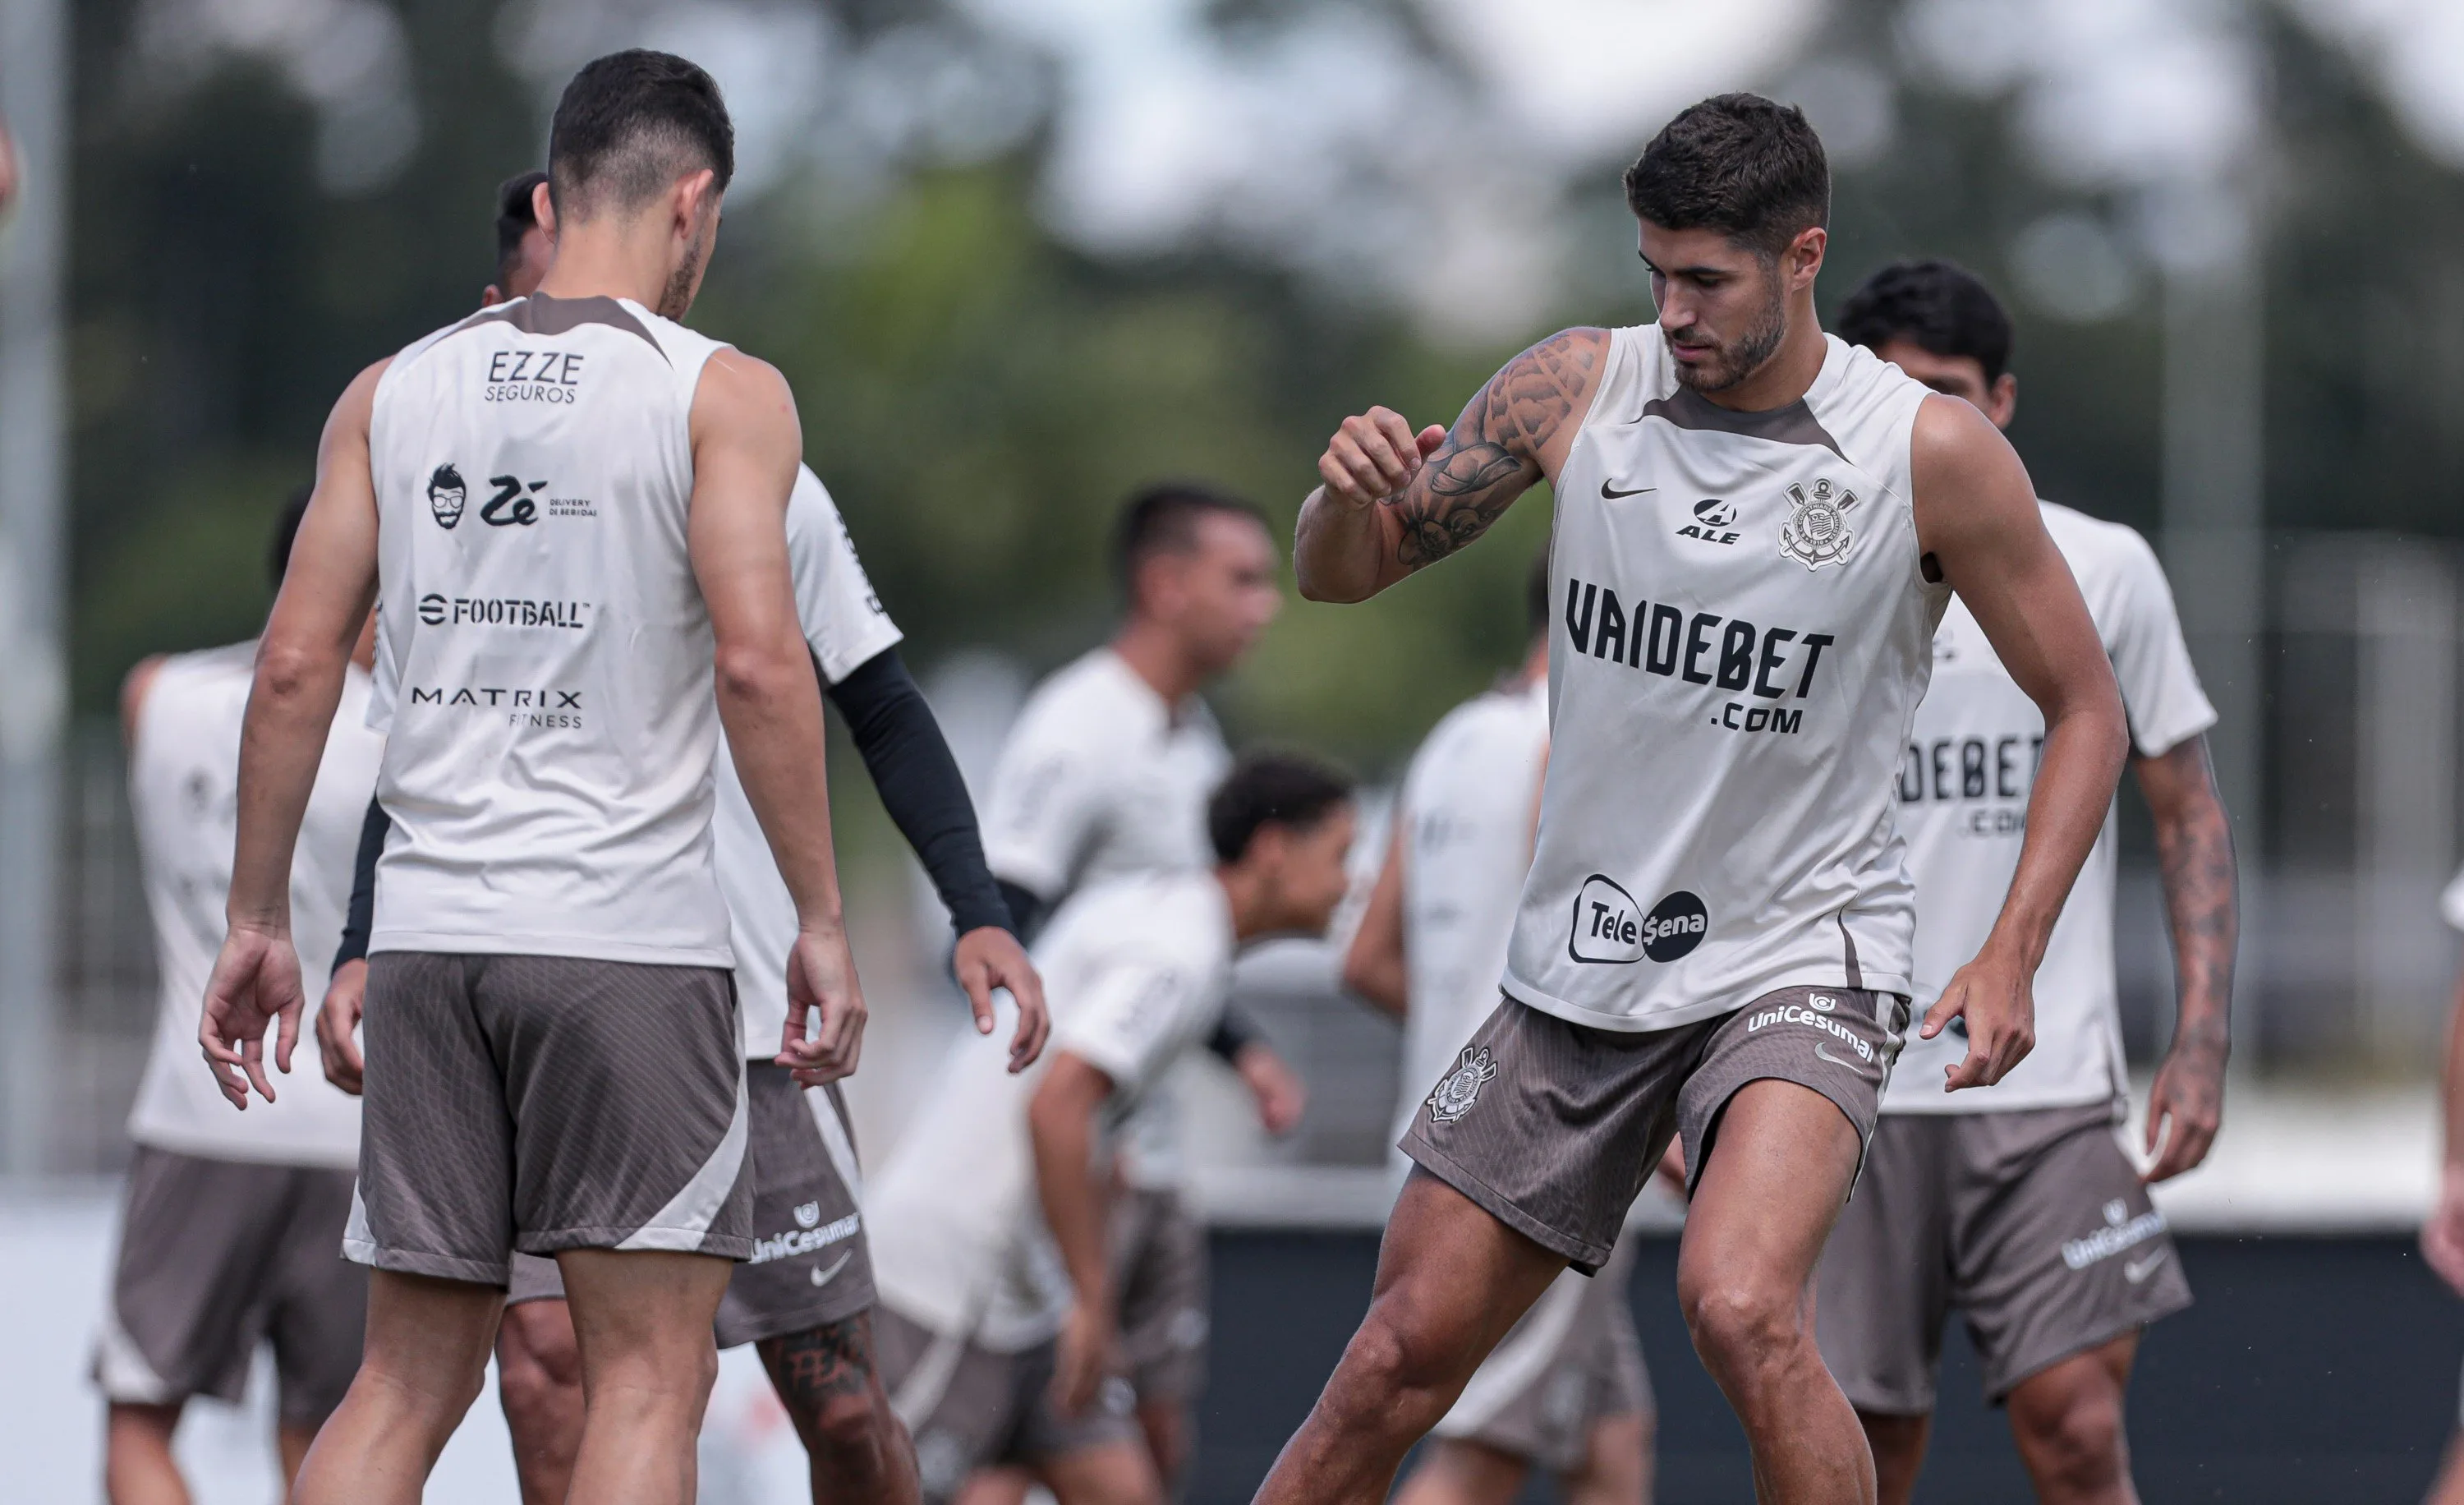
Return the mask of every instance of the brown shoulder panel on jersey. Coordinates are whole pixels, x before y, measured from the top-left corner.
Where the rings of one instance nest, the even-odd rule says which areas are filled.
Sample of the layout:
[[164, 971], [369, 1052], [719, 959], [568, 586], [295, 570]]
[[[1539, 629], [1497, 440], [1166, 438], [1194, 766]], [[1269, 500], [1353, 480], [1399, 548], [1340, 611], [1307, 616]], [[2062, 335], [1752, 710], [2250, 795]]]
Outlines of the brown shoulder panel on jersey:
[[1691, 387], [1681, 387], [1669, 396], [1645, 403], [1641, 416], [1661, 418], [1683, 430], [1725, 432], [1790, 444], [1826, 448], [1845, 460], [1841, 447], [1815, 418], [1803, 399], [1778, 409], [1757, 412], [1737, 411], [1715, 405]]
[[648, 329], [617, 299], [600, 296], [562, 299], [534, 293], [526, 298], [481, 311], [466, 320], [458, 328], [470, 328], [493, 321], [507, 322], [524, 333], [550, 336], [561, 334], [587, 323], [605, 324], [638, 335], [666, 360], [667, 354]]

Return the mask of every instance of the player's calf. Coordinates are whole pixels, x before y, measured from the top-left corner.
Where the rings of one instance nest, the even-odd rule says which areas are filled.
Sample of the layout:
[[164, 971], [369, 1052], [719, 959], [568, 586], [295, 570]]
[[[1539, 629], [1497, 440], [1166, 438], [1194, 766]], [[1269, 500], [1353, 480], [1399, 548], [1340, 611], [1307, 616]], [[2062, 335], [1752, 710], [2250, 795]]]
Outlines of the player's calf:
[[501, 1319], [496, 1345], [500, 1402], [510, 1432], [523, 1505], [561, 1505], [568, 1497], [574, 1463], [581, 1445], [584, 1412], [581, 1358], [566, 1302], [542, 1299], [507, 1305]]
[[773, 1385], [807, 1450], [815, 1500], [864, 1501], [869, 1505], [913, 1505], [920, 1495], [912, 1442], [891, 1408], [874, 1364], [869, 1317], [861, 1315], [804, 1332], [761, 1340], [756, 1345]]

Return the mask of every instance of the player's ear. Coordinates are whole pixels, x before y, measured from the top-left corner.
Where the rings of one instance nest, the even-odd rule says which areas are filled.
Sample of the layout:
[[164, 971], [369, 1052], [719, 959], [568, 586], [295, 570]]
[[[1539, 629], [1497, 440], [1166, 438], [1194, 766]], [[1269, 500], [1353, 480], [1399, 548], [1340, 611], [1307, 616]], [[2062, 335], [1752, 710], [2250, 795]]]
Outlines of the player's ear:
[[1998, 428], [2007, 429], [2015, 416], [2017, 384], [2015, 374], [2006, 371], [1991, 385], [1985, 411]]
[[494, 306], [507, 300], [505, 296], [495, 284], [492, 283], [484, 287], [479, 306], [484, 308]]
[[1800, 232], [1792, 241], [1781, 261], [1792, 292], [1811, 285], [1822, 266], [1827, 251], [1827, 230], [1819, 225]]

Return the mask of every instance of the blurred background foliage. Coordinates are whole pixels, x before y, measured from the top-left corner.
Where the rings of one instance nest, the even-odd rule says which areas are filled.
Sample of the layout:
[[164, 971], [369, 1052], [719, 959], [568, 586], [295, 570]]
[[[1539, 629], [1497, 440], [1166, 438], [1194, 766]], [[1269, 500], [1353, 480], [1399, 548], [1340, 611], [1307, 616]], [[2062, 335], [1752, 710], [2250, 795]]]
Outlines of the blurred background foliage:
[[[645, 38], [700, 55], [737, 98], [748, 162], [694, 324], [780, 364], [799, 393], [809, 460], [830, 486], [919, 667], [988, 644], [1040, 672], [1100, 638], [1111, 609], [1100, 545], [1117, 499], [1145, 478], [1203, 476], [1260, 498], [1287, 529], [1331, 424], [1372, 401], [1444, 422], [1505, 355], [1564, 322], [1639, 322], [1650, 312], [1615, 175], [1651, 127], [1621, 125], [1582, 149], [1534, 146], [1530, 111], [1480, 101], [1446, 6], [1254, 0], [1178, 10], [1252, 77], [1288, 78], [1216, 154], [1255, 145], [1329, 92], [1309, 70], [1382, 48], [1395, 152], [1374, 127], [1262, 153], [1243, 176], [1160, 182], [1178, 217], [1160, 230], [1085, 207], [1091, 71], [1006, 5], [840, 0], [771, 7], [347, 0], [81, 0], [76, 9], [73, 277], [75, 698], [91, 714], [139, 655], [248, 636], [264, 611], [263, 532], [285, 493], [308, 476], [324, 410], [355, 369], [470, 309], [491, 273], [493, 188], [543, 156], [545, 112], [574, 61]], [[1833, 143], [1838, 184], [1825, 308], [1891, 256], [1948, 254], [2008, 289], [2021, 321], [2019, 444], [2046, 495], [2147, 529], [2159, 521], [2161, 331], [2150, 258], [2131, 246], [2126, 193], [2050, 167], [2029, 145], [2019, 84], [1943, 81], [1907, 38], [1947, 4], [1755, 0], [1786, 33], [1731, 79], [1803, 100]], [[2263, 127], [2267, 524], [2453, 533], [2464, 456], [2463, 185], [2394, 118], [2354, 53], [2287, 4], [2236, 10]], [[1520, 646], [1522, 571], [1547, 535], [1545, 493], [1520, 505], [1493, 542], [1361, 609], [1293, 606], [1221, 700], [1236, 735], [1303, 741], [1382, 769]], [[1503, 238], [1486, 264], [1441, 267], [1420, 253], [1467, 223]]]

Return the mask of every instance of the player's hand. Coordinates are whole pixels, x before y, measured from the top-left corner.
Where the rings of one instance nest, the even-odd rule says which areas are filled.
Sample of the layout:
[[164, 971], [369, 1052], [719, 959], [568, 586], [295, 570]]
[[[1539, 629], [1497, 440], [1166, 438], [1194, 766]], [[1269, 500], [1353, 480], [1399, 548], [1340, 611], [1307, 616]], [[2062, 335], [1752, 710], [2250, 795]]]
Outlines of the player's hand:
[[806, 1087], [822, 1086], [850, 1076], [857, 1068], [867, 1012], [844, 928], [833, 927], [825, 930], [802, 929], [786, 960], [787, 1011], [778, 1064], [789, 1068], [797, 1083]]
[[1018, 1024], [1010, 1045], [1009, 1072], [1016, 1074], [1038, 1059], [1049, 1030], [1049, 1020], [1041, 979], [1023, 948], [1008, 930], [989, 924], [970, 931], [958, 939], [953, 961], [954, 974], [968, 996], [979, 1034], [992, 1034], [997, 1023], [992, 994], [996, 988], [1007, 988], [1018, 1007]]
[[1307, 1108], [1307, 1087], [1295, 1072], [1265, 1043], [1253, 1039], [1240, 1048], [1233, 1067], [1252, 1095], [1261, 1124], [1269, 1136], [1281, 1138], [1297, 1126]]
[[1095, 1398], [1107, 1378], [1121, 1369], [1117, 1336], [1107, 1302], [1073, 1302], [1058, 1339], [1055, 1371], [1051, 1386], [1051, 1399], [1056, 1409], [1066, 1418], [1079, 1416]]
[[363, 1093], [364, 1063], [355, 1035], [363, 1010], [368, 965], [364, 959], [356, 959], [336, 968], [313, 1024], [327, 1081], [348, 1095], [359, 1096]]
[[2421, 1245], [2427, 1263], [2460, 1295], [2464, 1295], [2464, 1166], [2450, 1164], [2445, 1167], [2440, 1192], [2431, 1216], [2422, 1230]]
[[1957, 973], [1923, 1020], [1920, 1037], [1932, 1040], [1956, 1018], [1965, 1020], [1968, 1051], [1961, 1063], [1946, 1069], [1947, 1092], [1995, 1084], [2027, 1056], [2035, 1045], [2033, 995], [2029, 971], [2017, 959], [1990, 946]]
[[1350, 506], [1365, 508], [1399, 492], [1419, 470], [1425, 458], [1443, 443], [1447, 431], [1434, 424], [1415, 433], [1408, 422], [1392, 409], [1374, 406], [1368, 412], [1345, 418], [1317, 464], [1328, 496]]
[[274, 1058], [276, 1069], [288, 1074], [304, 1002], [298, 961], [286, 932], [235, 927], [229, 931], [209, 977], [203, 1007], [198, 1042], [220, 1089], [235, 1108], [245, 1111], [252, 1087], [271, 1103], [277, 1096], [265, 1069], [265, 1037], [270, 1026], [275, 1028]]
[[2145, 1149], [2154, 1160], [2143, 1179], [2147, 1184], [2161, 1182], [2197, 1167], [2208, 1155], [2220, 1125], [2225, 1078], [2225, 1048], [2221, 1041], [2177, 1040], [2158, 1071], [2148, 1098]]

